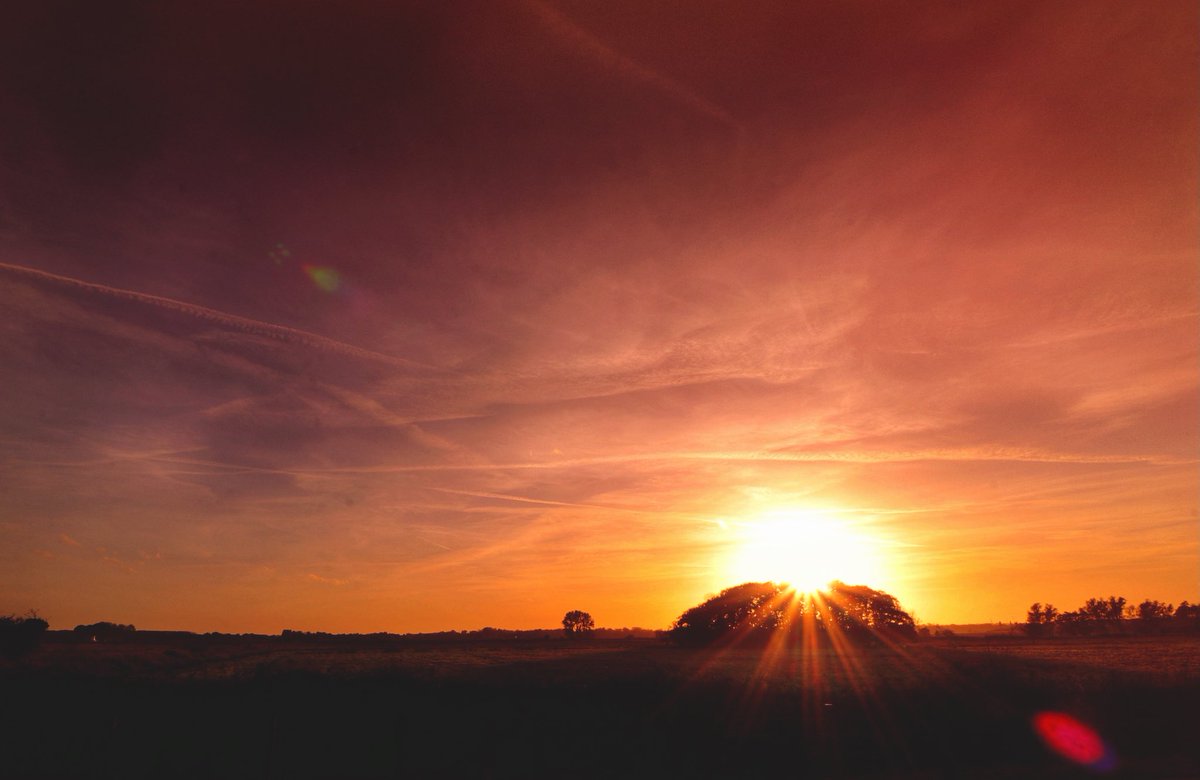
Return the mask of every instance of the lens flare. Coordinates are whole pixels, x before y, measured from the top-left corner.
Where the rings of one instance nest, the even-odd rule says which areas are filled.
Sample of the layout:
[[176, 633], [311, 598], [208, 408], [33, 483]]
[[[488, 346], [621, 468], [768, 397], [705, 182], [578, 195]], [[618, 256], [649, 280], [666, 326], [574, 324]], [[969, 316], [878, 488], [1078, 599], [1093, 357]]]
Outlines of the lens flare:
[[316, 266], [307, 264], [302, 267], [305, 272], [321, 290], [332, 293], [337, 291], [341, 286], [341, 278], [339, 273], [332, 268]]
[[1034, 730], [1050, 749], [1069, 760], [1094, 770], [1104, 772], [1115, 768], [1115, 757], [1112, 751], [1094, 730], [1066, 713], [1045, 711], [1036, 714], [1032, 719]]
[[277, 243], [267, 254], [277, 266], [282, 265], [288, 257], [289, 259], [291, 255], [290, 250], [282, 243]]

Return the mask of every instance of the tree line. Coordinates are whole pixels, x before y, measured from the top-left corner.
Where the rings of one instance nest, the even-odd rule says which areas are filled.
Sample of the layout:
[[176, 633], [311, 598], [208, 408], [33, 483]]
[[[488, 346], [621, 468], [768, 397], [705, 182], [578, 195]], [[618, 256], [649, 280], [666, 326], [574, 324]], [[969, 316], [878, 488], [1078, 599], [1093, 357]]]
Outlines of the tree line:
[[[726, 589], [682, 613], [666, 632], [636, 628], [598, 629], [590, 613], [573, 609], [563, 616], [561, 632], [548, 629], [509, 631], [489, 627], [476, 631], [405, 635], [383, 633], [352, 635], [283, 630], [282, 640], [437, 640], [549, 638], [564, 635], [571, 639], [664, 637], [682, 645], [703, 645], [726, 641], [765, 641], [782, 636], [793, 638], [808, 636], [823, 640], [833, 634], [852, 641], [914, 640], [928, 631], [918, 632], [914, 620], [891, 594], [862, 585], [850, 585], [835, 581], [823, 592], [805, 594], [772, 582], [746, 583]], [[1149, 598], [1135, 605], [1116, 595], [1105, 598], [1090, 598], [1076, 610], [1063, 612], [1050, 603], [1032, 603], [1022, 630], [1031, 637], [1200, 633], [1200, 605], [1183, 601], [1177, 606]], [[0, 657], [18, 658], [37, 648], [49, 623], [32, 611], [23, 616], [0, 616]], [[72, 632], [78, 641], [103, 642], [134, 638], [135, 626], [104, 621], [75, 627]], [[151, 634], [177, 633], [190, 637], [186, 632], [151, 632]]]
[[[36, 611], [32, 610], [23, 616], [11, 615], [0, 616], [0, 655], [10, 658], [19, 658], [29, 653], [38, 646], [49, 627], [48, 622], [39, 616]], [[137, 629], [132, 625], [102, 621], [97, 623], [76, 626], [73, 630], [74, 637], [79, 641], [111, 641], [131, 637]]]
[[1147, 599], [1136, 605], [1127, 602], [1126, 597], [1110, 596], [1106, 598], [1089, 598], [1079, 609], [1063, 612], [1050, 603], [1036, 602], [1030, 606], [1023, 629], [1027, 635], [1035, 637], [1092, 635], [1099, 634], [1146, 634], [1191, 633], [1200, 631], [1200, 604], [1190, 604], [1186, 599], [1177, 606], [1156, 600]]

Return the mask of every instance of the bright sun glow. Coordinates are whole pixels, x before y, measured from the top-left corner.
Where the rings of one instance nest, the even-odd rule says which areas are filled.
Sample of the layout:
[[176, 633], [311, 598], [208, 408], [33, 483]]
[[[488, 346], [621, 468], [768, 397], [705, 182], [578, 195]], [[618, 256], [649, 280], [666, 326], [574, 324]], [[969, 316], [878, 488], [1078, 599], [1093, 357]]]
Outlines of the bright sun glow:
[[772, 581], [789, 584], [797, 590], [810, 592], [824, 588], [832, 580], [883, 588], [884, 565], [880, 541], [859, 530], [853, 521], [832, 512], [808, 509], [787, 509], [769, 512], [754, 520], [738, 524], [739, 539], [728, 564], [727, 573], [730, 584], [752, 581]]

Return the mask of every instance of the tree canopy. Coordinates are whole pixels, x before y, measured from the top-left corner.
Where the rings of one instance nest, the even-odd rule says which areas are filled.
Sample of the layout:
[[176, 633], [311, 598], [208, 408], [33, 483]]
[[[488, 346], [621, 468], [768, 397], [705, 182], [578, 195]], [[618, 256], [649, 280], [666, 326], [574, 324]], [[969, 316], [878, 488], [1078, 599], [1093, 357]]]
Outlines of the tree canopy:
[[808, 594], [798, 592], [788, 586], [771, 582], [747, 583], [729, 588], [686, 611], [675, 622], [669, 634], [676, 641], [686, 644], [706, 644], [725, 639], [767, 639], [783, 631], [796, 636], [810, 630], [820, 635], [832, 632], [851, 639], [880, 638], [884, 637], [911, 638], [916, 635], [913, 619], [890, 594], [864, 585], [849, 585], [835, 581], [824, 591]]
[[570, 638], [581, 638], [591, 636], [595, 626], [593, 618], [589, 613], [579, 610], [567, 611], [562, 621], [564, 634]]
[[0, 617], [0, 654], [14, 658], [22, 656], [36, 648], [49, 625], [47, 621], [39, 617], [35, 612], [31, 611], [25, 616], [8, 615]]
[[88, 638], [92, 641], [105, 641], [129, 637], [136, 631], [135, 626], [127, 624], [122, 624], [104, 621], [91, 624], [76, 625], [73, 630], [76, 635]]

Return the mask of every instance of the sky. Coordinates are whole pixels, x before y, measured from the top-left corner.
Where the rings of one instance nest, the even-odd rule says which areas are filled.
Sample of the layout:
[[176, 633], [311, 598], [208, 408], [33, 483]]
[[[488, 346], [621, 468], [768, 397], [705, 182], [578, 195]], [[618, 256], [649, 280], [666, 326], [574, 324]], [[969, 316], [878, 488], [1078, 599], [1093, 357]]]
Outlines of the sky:
[[682, 611], [751, 572], [765, 518], [818, 517], [850, 532], [879, 563], [866, 574], [924, 622], [1020, 621], [1033, 600], [1073, 609], [1092, 595], [1200, 601], [1200, 144], [1200, 13], [1193, 2], [569, 2], [58, 2], [5, 7], [0, 38], [0, 614], [37, 609], [56, 629], [101, 620], [192, 631], [398, 631], [554, 627], [567, 609], [587, 609], [601, 626], [667, 627]]

